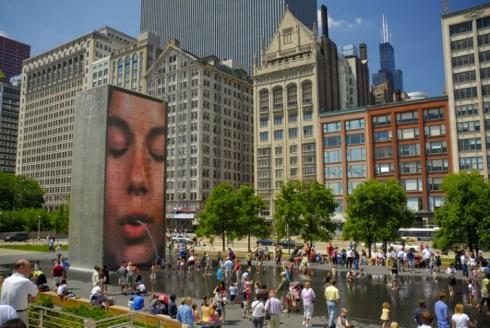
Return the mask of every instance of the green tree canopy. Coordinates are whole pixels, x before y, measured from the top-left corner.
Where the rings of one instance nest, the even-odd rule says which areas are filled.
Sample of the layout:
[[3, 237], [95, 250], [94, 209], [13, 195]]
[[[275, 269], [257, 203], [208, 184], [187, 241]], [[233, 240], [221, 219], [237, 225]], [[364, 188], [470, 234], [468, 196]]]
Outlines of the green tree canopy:
[[311, 244], [313, 241], [320, 240], [326, 241], [330, 239], [335, 227], [331, 220], [331, 216], [335, 210], [336, 204], [331, 190], [326, 188], [317, 182], [310, 182], [288, 181], [282, 188], [275, 201], [275, 212], [274, 216], [275, 228], [278, 238], [289, 237], [293, 235], [300, 235], [303, 239]]
[[315, 182], [302, 184], [302, 200], [303, 204], [302, 209], [302, 222], [300, 232], [301, 237], [311, 245], [313, 241], [318, 240], [325, 241], [330, 240], [335, 229], [335, 225], [331, 222], [331, 217], [335, 209], [336, 205], [332, 192], [329, 188], [325, 188], [321, 183]]
[[205, 236], [210, 237], [214, 235], [221, 235], [222, 239], [222, 249], [225, 250], [226, 242], [226, 238], [232, 239], [236, 238], [240, 231], [238, 221], [240, 214], [238, 208], [239, 200], [230, 183], [221, 183], [214, 188], [206, 202], [204, 208], [198, 215], [198, 221], [199, 225], [196, 232], [199, 236]]
[[471, 251], [475, 250], [478, 251], [481, 247], [490, 245], [490, 184], [477, 172], [462, 172], [455, 174], [450, 174], [445, 177], [442, 184], [442, 189], [445, 194], [445, 203], [435, 211], [435, 220], [440, 229], [437, 233], [435, 241], [437, 246], [442, 249], [447, 250], [457, 244], [463, 243], [467, 245]]
[[4, 210], [6, 211], [27, 208], [41, 208], [44, 202], [43, 197], [44, 193], [37, 181], [23, 176], [16, 176], [11, 174], [0, 172], [0, 210]]
[[61, 205], [61, 206], [52, 211], [49, 216], [50, 226], [58, 233], [68, 233], [69, 225], [69, 207], [64, 205]]
[[250, 236], [253, 235], [263, 239], [271, 235], [271, 227], [266, 222], [264, 217], [260, 216], [261, 211], [266, 207], [261, 197], [257, 196], [252, 186], [248, 185], [241, 185], [239, 189], [236, 191], [238, 200], [239, 223], [238, 226], [240, 229], [238, 232], [238, 237], [240, 238], [244, 236], [248, 236], [248, 250], [251, 251]]
[[369, 256], [371, 256], [371, 245], [377, 241], [385, 242], [398, 238], [398, 229], [405, 227], [409, 227], [412, 223], [414, 219], [414, 215], [407, 207], [407, 201], [405, 192], [399, 184], [393, 180], [382, 182], [375, 180], [371, 180], [357, 186], [353, 193], [348, 200], [348, 206], [346, 212], [346, 221], [343, 228], [344, 237], [356, 241], [363, 241], [368, 245]]
[[297, 235], [301, 232], [301, 216], [303, 211], [302, 190], [301, 182], [292, 180], [283, 185], [281, 191], [277, 196], [274, 203], [275, 208], [274, 217], [274, 227], [278, 238], [288, 237], [290, 240], [290, 236]]

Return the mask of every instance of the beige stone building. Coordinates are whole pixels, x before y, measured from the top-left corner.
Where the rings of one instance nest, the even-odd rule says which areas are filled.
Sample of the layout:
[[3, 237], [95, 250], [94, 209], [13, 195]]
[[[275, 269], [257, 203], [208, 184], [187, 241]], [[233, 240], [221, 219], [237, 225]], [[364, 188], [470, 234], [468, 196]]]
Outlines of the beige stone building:
[[451, 143], [454, 148], [452, 154], [454, 166], [454, 171], [465, 170], [476, 170], [486, 177], [489, 177], [490, 153], [490, 19], [490, 4], [483, 5], [443, 15], [442, 20], [444, 62], [449, 109]]
[[71, 167], [73, 142], [72, 138], [73, 134], [74, 100], [76, 94], [84, 89], [91, 88], [93, 84], [92, 75], [93, 62], [108, 56], [113, 50], [127, 46], [137, 40], [109, 27], [103, 27], [43, 53], [28, 59], [23, 62], [19, 118], [18, 142], [16, 168], [16, 174], [30, 177], [36, 179], [45, 191], [45, 206], [51, 208], [68, 202], [71, 188]]
[[274, 198], [287, 180], [319, 181], [321, 166], [321, 145], [322, 135], [320, 130], [319, 117], [320, 112], [339, 110], [339, 95], [337, 65], [337, 47], [328, 37], [327, 23], [322, 24], [322, 37], [318, 40], [315, 27], [311, 30], [301, 23], [290, 11], [286, 9], [283, 19], [269, 45], [262, 50], [261, 57], [254, 65], [254, 172], [255, 190], [265, 201], [268, 207], [263, 214], [272, 217]]
[[148, 94], [168, 101], [167, 159], [166, 189], [167, 197], [167, 216], [170, 228], [182, 228], [190, 225], [214, 186], [227, 180], [236, 187], [242, 184], [253, 184], [252, 81], [244, 70], [230, 61], [221, 61], [215, 56], [200, 58], [181, 48], [178, 40], [169, 40], [163, 51], [147, 72]]
[[146, 84], [144, 77], [147, 71], [162, 51], [161, 49], [159, 37], [149, 32], [144, 32], [138, 36], [137, 42], [123, 48], [113, 51], [110, 57], [110, 63], [109, 78], [110, 84], [122, 87], [131, 90], [143, 93], [147, 93]]

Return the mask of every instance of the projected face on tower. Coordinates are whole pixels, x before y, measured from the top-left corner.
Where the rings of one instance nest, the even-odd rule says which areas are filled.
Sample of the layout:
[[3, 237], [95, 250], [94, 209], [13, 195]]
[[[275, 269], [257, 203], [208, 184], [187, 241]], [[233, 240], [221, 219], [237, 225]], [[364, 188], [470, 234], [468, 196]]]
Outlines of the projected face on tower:
[[107, 128], [106, 177], [106, 196], [104, 231], [104, 263], [111, 267], [117, 267], [121, 260], [130, 261], [142, 265], [147, 265], [156, 259], [155, 251], [161, 256], [163, 241], [164, 200], [164, 183], [166, 140], [165, 125], [165, 109], [162, 103], [118, 90], [114, 90], [110, 99]]

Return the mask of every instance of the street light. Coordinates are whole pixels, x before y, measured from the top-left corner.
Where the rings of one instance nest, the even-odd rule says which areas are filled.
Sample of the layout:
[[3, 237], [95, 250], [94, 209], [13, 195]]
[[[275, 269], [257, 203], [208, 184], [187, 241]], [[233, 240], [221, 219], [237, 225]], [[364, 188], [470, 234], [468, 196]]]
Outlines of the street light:
[[37, 239], [39, 242], [40, 238], [40, 231], [41, 221], [41, 217], [42, 216], [38, 215], [38, 228]]

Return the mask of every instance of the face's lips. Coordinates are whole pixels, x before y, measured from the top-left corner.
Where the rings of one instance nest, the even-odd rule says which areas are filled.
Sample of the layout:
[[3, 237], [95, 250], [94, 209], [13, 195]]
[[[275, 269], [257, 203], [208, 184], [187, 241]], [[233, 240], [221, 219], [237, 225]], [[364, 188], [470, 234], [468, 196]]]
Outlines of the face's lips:
[[152, 220], [147, 214], [141, 213], [127, 215], [118, 221], [121, 228], [121, 234], [123, 239], [129, 244], [137, 244], [142, 242], [149, 238], [144, 225], [148, 226], [152, 225]]

